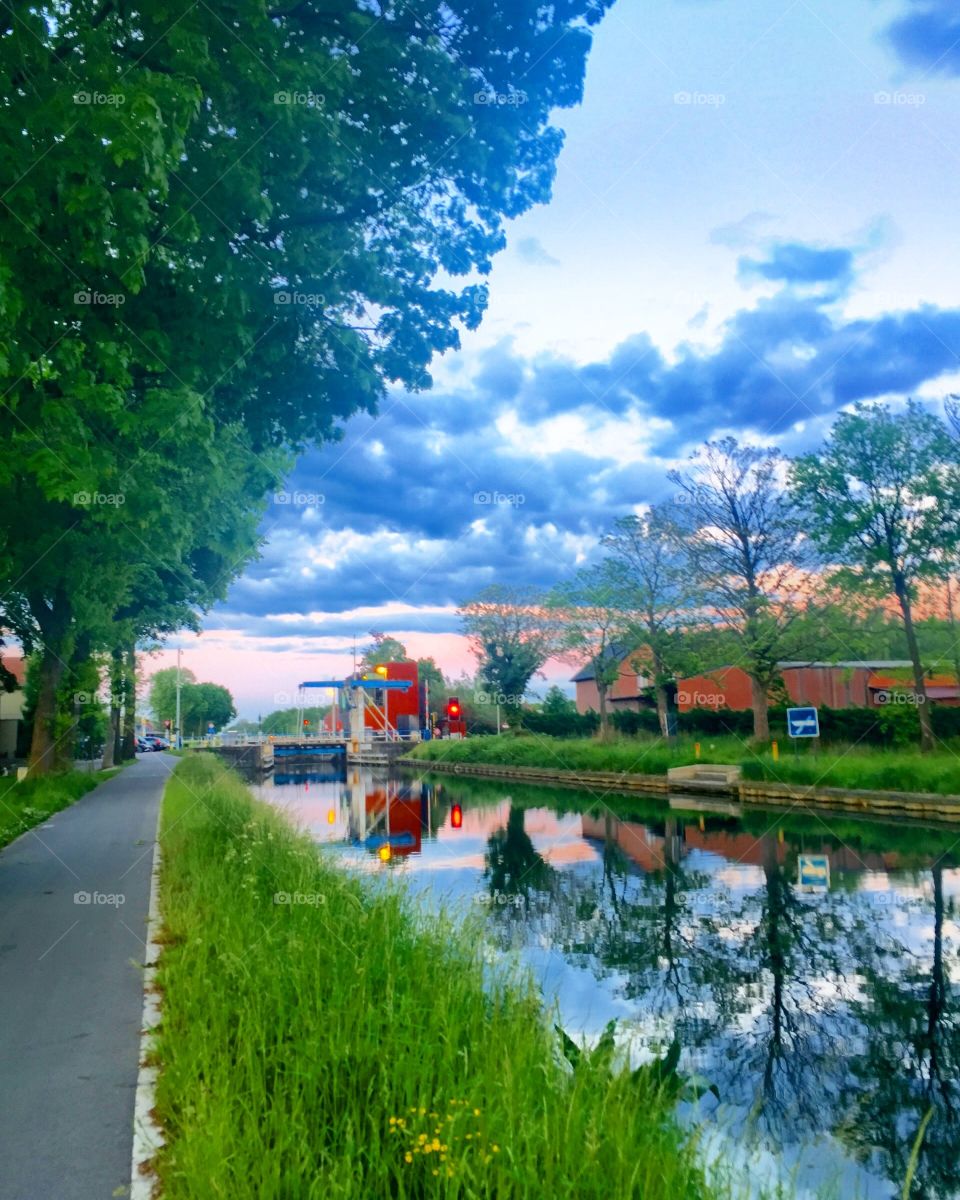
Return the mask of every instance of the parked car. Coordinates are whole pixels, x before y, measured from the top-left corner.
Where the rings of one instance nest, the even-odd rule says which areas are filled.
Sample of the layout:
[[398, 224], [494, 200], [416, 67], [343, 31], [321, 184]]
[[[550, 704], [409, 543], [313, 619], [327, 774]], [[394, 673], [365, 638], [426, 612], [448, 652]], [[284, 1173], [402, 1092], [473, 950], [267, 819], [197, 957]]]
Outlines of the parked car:
[[171, 749], [171, 743], [165, 738], [159, 735], [153, 734], [149, 734], [144, 736], [141, 740], [145, 742], [148, 750], [157, 752]]
[[152, 752], [155, 748], [147, 738], [141, 737], [137, 737], [135, 743], [137, 753]]

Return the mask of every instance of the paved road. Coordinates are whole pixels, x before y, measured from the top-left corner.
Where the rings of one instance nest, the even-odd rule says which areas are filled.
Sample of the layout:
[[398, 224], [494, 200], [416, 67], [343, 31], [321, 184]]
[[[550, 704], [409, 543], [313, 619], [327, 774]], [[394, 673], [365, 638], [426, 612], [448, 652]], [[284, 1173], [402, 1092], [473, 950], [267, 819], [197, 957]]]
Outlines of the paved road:
[[[107, 1200], [129, 1186], [142, 1005], [142, 965], [157, 817], [163, 785], [177, 761], [165, 755], [149, 754], [0, 852], [0, 1200]], [[90, 895], [90, 902], [82, 903], [76, 893]]]

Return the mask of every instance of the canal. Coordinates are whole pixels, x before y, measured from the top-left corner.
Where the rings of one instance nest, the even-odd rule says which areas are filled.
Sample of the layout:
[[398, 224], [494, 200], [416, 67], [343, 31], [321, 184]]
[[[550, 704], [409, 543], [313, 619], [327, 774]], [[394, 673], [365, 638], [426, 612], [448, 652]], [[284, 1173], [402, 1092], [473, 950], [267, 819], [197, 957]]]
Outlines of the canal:
[[405, 877], [428, 911], [440, 905], [483, 914], [491, 945], [519, 954], [571, 1036], [595, 1041], [611, 1020], [624, 1053], [637, 1063], [665, 1053], [675, 1038], [682, 1048], [681, 1067], [708, 1079], [717, 1091], [681, 1107], [681, 1118], [696, 1128], [707, 1158], [763, 1185], [783, 1180], [791, 1196], [900, 1197], [915, 1145], [920, 1147], [910, 1194], [912, 1200], [960, 1200], [960, 923], [960, 829], [864, 821], [844, 815], [748, 811], [692, 799], [619, 796], [493, 781], [339, 770], [333, 765], [296, 773], [277, 773], [253, 789], [354, 869]]

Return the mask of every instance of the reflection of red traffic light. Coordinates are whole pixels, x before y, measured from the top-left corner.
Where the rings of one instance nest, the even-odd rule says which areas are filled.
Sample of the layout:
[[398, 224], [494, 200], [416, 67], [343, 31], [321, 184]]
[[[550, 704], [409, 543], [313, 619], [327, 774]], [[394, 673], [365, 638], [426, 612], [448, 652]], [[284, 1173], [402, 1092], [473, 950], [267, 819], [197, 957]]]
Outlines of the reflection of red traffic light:
[[463, 819], [462, 805], [454, 804], [451, 809], [451, 821], [452, 827], [458, 829], [462, 827]]

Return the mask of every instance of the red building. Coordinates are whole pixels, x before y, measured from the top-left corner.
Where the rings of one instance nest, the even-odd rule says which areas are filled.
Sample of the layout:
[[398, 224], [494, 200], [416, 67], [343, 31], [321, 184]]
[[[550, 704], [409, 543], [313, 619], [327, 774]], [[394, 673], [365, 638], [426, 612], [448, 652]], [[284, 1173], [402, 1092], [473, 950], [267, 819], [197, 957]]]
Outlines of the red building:
[[[879, 707], [892, 702], [890, 698], [911, 690], [912, 670], [909, 660], [852, 660], [837, 662], [783, 662], [778, 664], [789, 701], [795, 704], [834, 708]], [[677, 680], [677, 706], [681, 712], [699, 709], [747, 710], [751, 708], [751, 682], [746, 672], [739, 666], [725, 666], [709, 672]], [[930, 674], [927, 679], [928, 697], [932, 703], [960, 705], [960, 688], [954, 675]]]
[[379, 665], [363, 675], [364, 679], [374, 680], [378, 677], [390, 682], [407, 681], [411, 685], [406, 689], [392, 688], [376, 689], [369, 695], [365, 711], [365, 724], [368, 729], [382, 731], [386, 728], [403, 734], [420, 730], [424, 724], [424, 699], [419, 679], [418, 668], [416, 661], [399, 661]]
[[[652, 685], [652, 677], [644, 673], [643, 663], [650, 656], [647, 647], [632, 647], [621, 644], [615, 644], [610, 647], [609, 658], [618, 662], [617, 679], [609, 686], [606, 699], [609, 711], [635, 710], [650, 707], [650, 702], [643, 694], [644, 690]], [[578, 713], [584, 714], [592, 710], [599, 711], [599, 700], [594, 667], [589, 664], [573, 677], [576, 688], [576, 704]]]

